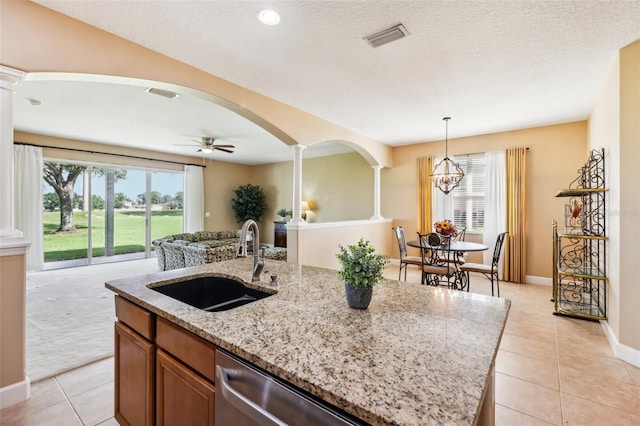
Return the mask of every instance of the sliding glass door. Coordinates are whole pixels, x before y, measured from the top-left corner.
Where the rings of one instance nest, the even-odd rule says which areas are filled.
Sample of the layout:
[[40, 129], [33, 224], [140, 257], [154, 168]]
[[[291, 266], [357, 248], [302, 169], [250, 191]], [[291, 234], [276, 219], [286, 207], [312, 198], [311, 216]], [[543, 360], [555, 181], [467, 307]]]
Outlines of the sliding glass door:
[[[61, 191], [55, 180], [45, 178], [43, 205], [45, 209], [45, 267], [49, 269], [142, 258], [153, 256], [151, 240], [165, 235], [179, 233], [183, 230], [183, 210], [182, 199], [183, 173], [126, 168], [105, 167], [94, 165], [61, 164], [45, 162], [45, 173], [49, 168], [51, 176], [57, 176], [59, 181], [66, 182], [67, 193]], [[62, 230], [64, 223], [69, 223], [70, 216], [74, 225]], [[67, 207], [69, 197], [74, 200], [71, 208]], [[62, 206], [64, 198], [66, 205]]]
[[156, 171], [151, 174], [151, 191], [150, 195], [153, 201], [161, 201], [152, 205], [151, 217], [150, 238], [151, 241], [169, 235], [183, 232], [183, 185], [184, 177], [183, 173], [176, 173], [160, 172]]
[[43, 241], [45, 265], [59, 265], [53, 267], [80, 266], [88, 264], [89, 231], [89, 223], [90, 219], [88, 203], [85, 203], [86, 197], [90, 192], [90, 172], [85, 165], [50, 162], [45, 162], [43, 169]]

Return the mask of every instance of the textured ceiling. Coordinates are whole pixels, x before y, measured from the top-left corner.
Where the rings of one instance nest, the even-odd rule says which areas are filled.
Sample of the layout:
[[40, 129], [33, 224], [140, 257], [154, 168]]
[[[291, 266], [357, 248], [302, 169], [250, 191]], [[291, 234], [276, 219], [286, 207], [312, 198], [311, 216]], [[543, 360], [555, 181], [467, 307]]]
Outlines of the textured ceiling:
[[[448, 132], [452, 138], [587, 119], [619, 49], [640, 38], [640, 1], [457, 1], [225, 1], [36, 1], [49, 7], [262, 94], [311, 113], [391, 146], [443, 139], [442, 116], [452, 116]], [[401, 22], [411, 34], [407, 37], [374, 50], [362, 38]], [[281, 23], [273, 28], [259, 23], [255, 16], [266, 5], [280, 13]], [[222, 133], [242, 134], [243, 130], [205, 128], [213, 137]], [[202, 136], [182, 129], [186, 136]]]

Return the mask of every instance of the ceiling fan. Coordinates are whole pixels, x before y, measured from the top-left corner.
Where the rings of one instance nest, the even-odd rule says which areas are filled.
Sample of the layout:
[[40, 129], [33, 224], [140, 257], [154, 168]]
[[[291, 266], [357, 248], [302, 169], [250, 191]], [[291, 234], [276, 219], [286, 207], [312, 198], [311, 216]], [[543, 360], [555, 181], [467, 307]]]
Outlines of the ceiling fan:
[[179, 146], [189, 146], [200, 147], [196, 152], [201, 152], [205, 154], [211, 153], [215, 150], [217, 150], [229, 153], [233, 153], [232, 149], [236, 149], [234, 145], [215, 144], [215, 138], [211, 137], [201, 137], [201, 140], [192, 140], [198, 144], [173, 144]]

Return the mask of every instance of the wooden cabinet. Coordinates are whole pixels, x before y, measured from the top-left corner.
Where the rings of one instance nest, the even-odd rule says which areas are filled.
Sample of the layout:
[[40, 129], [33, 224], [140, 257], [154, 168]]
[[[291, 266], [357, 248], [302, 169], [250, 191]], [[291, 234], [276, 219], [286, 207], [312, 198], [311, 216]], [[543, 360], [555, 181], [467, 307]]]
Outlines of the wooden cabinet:
[[214, 425], [215, 419], [215, 392], [214, 385], [172, 357], [161, 350], [158, 349], [156, 370], [157, 380], [157, 391], [156, 395], [157, 405], [157, 426], [170, 425]]
[[[153, 342], [144, 338], [124, 321], [117, 321], [115, 325], [114, 370], [115, 393], [114, 408], [114, 416], [121, 425], [154, 425], [154, 388], [155, 346]], [[125, 319], [141, 318], [150, 313], [116, 296], [116, 309]], [[145, 331], [152, 332], [151, 328]], [[140, 325], [135, 323], [136, 328]]]
[[122, 425], [142, 426], [149, 425], [215, 425], [215, 345], [117, 295], [115, 301], [117, 319], [115, 326], [115, 418]]
[[156, 365], [156, 420], [158, 425], [214, 425], [215, 417], [214, 413], [215, 397], [214, 381], [215, 377], [215, 346], [209, 342], [176, 325], [162, 318], [157, 318], [156, 327], [157, 358]]
[[287, 248], [287, 233], [286, 222], [274, 221], [274, 247], [280, 247]]

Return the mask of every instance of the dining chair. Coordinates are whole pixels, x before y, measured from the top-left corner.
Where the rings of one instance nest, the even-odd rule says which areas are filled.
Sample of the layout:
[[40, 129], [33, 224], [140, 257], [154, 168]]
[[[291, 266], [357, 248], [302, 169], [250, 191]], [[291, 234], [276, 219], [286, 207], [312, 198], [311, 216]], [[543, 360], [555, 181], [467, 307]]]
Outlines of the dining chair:
[[454, 241], [465, 241], [466, 231], [466, 227], [458, 226], [457, 229], [457, 233], [455, 237], [454, 236]]
[[492, 287], [492, 297], [494, 294], [494, 277], [496, 285], [498, 298], [500, 297], [499, 282], [499, 270], [498, 265], [505, 237], [508, 232], [503, 232], [498, 235], [495, 246], [491, 265], [472, 263], [466, 263], [460, 266], [460, 270], [466, 273], [467, 281], [468, 284], [467, 291], [470, 287], [470, 272], [475, 272], [482, 273], [485, 277], [490, 278]]
[[406, 282], [407, 267], [410, 263], [419, 267], [423, 266], [422, 265], [422, 258], [415, 256], [407, 256], [407, 247], [404, 230], [402, 226], [398, 226], [393, 229], [396, 236], [399, 248], [400, 258], [399, 280], [400, 280], [403, 268], [405, 273], [404, 275], [404, 279]]
[[[466, 235], [466, 227], [458, 226], [457, 228], [457, 232], [456, 236], [451, 241], [459, 241], [464, 242]], [[468, 256], [466, 252], [456, 252], [453, 257], [455, 262], [460, 265], [465, 263]]]
[[455, 276], [457, 269], [449, 249], [450, 237], [446, 237], [436, 233], [422, 234], [418, 233], [421, 248], [422, 266], [422, 274], [421, 283], [435, 286], [439, 285], [446, 278], [447, 287], [451, 287], [451, 278]]

